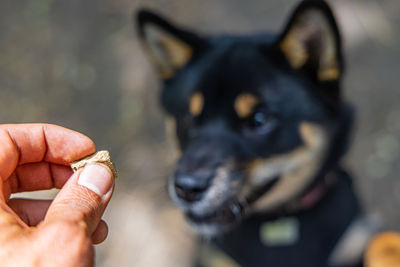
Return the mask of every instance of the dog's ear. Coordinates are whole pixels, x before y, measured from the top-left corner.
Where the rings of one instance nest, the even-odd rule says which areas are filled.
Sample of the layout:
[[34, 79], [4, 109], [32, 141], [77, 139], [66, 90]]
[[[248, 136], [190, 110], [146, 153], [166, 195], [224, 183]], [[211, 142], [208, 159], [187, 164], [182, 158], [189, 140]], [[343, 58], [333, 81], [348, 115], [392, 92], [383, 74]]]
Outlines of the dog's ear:
[[278, 47], [291, 67], [295, 69], [303, 71], [318, 83], [329, 83], [338, 81], [341, 77], [343, 70], [343, 64], [340, 34], [331, 10], [325, 2], [320, 0], [305, 0], [296, 8], [278, 41]]
[[202, 38], [191, 32], [179, 28], [173, 25], [165, 19], [150, 11], [142, 9], [138, 11], [136, 16], [137, 22], [138, 33], [141, 40], [144, 45], [146, 51], [155, 65], [161, 77], [165, 80], [171, 79], [176, 73], [180, 69], [187, 64], [204, 45]]

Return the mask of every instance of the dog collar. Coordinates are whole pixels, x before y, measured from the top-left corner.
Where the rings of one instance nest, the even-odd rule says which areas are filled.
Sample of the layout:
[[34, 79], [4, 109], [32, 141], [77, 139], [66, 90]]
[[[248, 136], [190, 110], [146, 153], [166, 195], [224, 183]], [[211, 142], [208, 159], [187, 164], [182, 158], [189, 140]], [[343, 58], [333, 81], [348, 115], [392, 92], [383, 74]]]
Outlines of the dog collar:
[[[317, 179], [299, 196], [276, 208], [270, 212], [266, 212], [264, 215], [273, 218], [284, 216], [288, 216], [304, 210], [310, 209], [316, 205], [337, 182], [338, 178], [334, 171], [330, 171], [324, 175], [322, 179]], [[268, 192], [279, 179], [277, 178], [261, 187], [243, 201], [239, 201], [241, 209], [242, 209], [241, 214], [247, 214], [251, 212], [251, 204], [258, 200], [262, 196]]]
[[292, 201], [287, 205], [286, 209], [292, 213], [298, 211], [310, 209], [316, 205], [326, 194], [332, 186], [336, 184], [338, 179], [336, 174], [333, 172], [329, 172], [321, 179], [317, 179], [315, 183], [299, 197]]

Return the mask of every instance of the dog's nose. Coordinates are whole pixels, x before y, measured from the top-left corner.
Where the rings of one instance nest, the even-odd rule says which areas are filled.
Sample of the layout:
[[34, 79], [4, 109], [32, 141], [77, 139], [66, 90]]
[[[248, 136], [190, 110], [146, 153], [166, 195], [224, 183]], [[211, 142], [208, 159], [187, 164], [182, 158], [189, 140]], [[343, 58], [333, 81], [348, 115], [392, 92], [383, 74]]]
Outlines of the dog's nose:
[[208, 185], [208, 183], [206, 180], [197, 178], [193, 176], [185, 175], [180, 175], [176, 177], [175, 178], [175, 188], [177, 196], [187, 202], [194, 202], [199, 200], [203, 197], [202, 196], [207, 189]]

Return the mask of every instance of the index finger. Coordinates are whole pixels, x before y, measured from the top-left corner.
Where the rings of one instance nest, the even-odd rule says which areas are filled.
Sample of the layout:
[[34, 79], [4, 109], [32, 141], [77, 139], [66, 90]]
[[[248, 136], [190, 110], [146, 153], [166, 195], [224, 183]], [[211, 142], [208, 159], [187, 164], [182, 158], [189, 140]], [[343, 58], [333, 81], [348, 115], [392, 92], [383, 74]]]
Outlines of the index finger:
[[4, 181], [13, 173], [17, 166], [22, 164], [39, 162], [43, 161], [56, 164], [67, 165], [72, 162], [82, 158], [95, 152], [96, 150], [94, 143], [86, 136], [75, 131], [70, 130], [63, 127], [49, 124], [6, 124], [0, 126], [0, 176]]

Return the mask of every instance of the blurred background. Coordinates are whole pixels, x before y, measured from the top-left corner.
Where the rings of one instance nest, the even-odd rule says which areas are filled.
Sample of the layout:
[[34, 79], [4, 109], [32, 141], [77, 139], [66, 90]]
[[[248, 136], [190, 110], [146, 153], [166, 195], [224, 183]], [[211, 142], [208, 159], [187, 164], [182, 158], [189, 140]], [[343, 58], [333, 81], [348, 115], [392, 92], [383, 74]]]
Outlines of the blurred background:
[[[267, 31], [279, 31], [298, 0], [255, 0], [251, 1], [231, 0], [189, 0], [183, 1], [161, 0], [0, 0], [0, 123], [46, 122], [61, 125], [84, 133], [94, 140], [98, 148], [110, 150], [120, 172], [113, 200], [105, 216], [110, 228], [110, 235], [105, 243], [97, 247], [96, 266], [188, 266], [194, 249], [193, 234], [183, 220], [182, 215], [169, 203], [164, 183], [172, 169], [175, 159], [174, 145], [166, 138], [163, 114], [158, 105], [159, 82], [142, 51], [132, 24], [132, 15], [139, 7], [150, 7], [173, 19], [177, 23], [207, 34], [227, 33], [234, 34], [248, 34]], [[366, 209], [380, 218], [387, 228], [400, 230], [400, 88], [400, 0], [330, 0], [344, 35], [347, 72], [344, 83], [344, 96], [357, 108], [357, 121], [351, 150], [344, 162], [354, 175], [356, 188]]]

